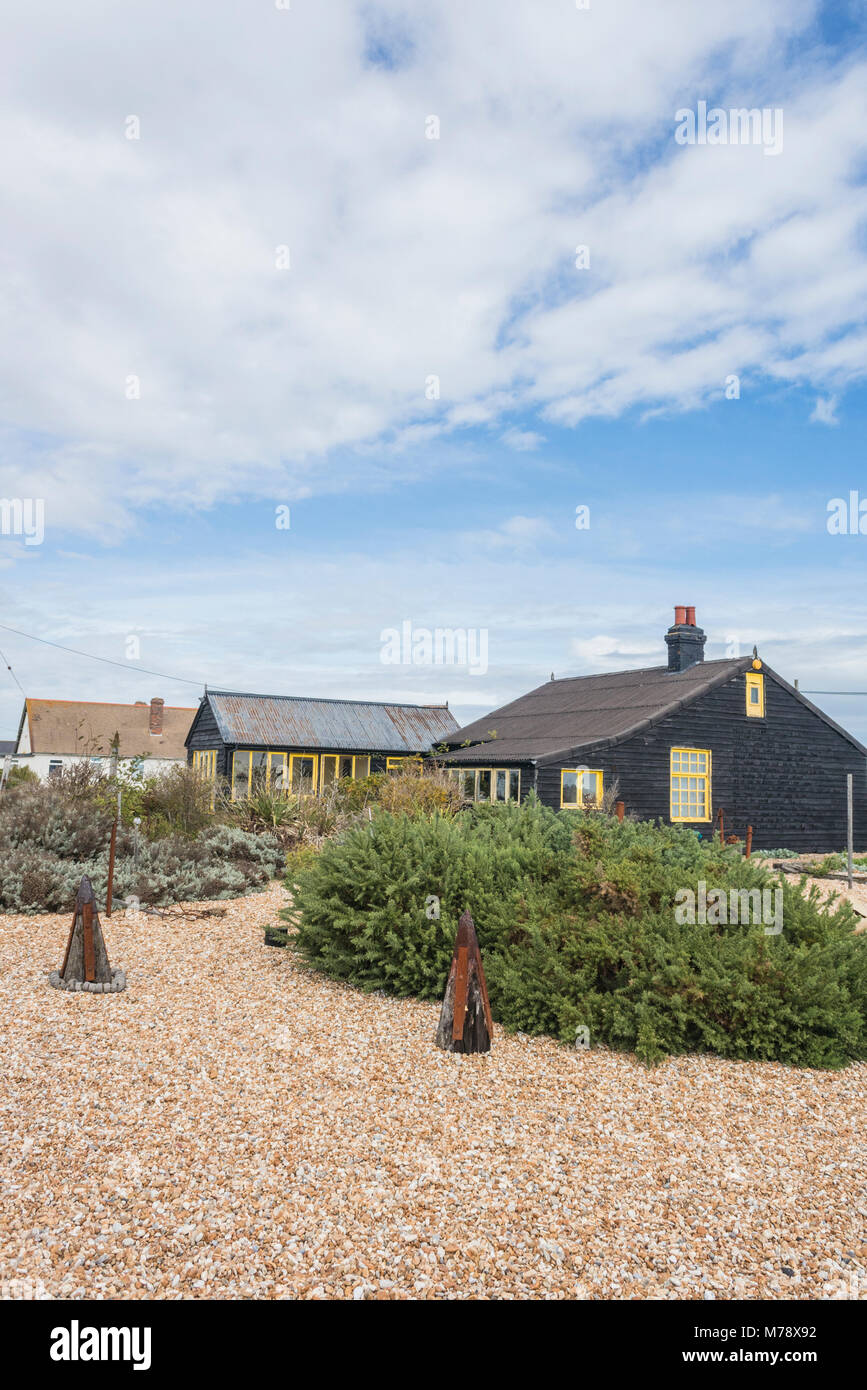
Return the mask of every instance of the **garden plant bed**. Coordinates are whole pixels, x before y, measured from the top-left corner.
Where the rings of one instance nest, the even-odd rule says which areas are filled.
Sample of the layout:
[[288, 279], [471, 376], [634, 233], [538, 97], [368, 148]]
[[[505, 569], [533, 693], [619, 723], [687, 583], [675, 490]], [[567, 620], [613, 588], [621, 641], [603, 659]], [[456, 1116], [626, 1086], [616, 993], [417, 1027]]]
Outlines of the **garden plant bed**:
[[127, 990], [107, 997], [51, 990], [47, 976], [63, 956], [69, 915], [4, 917], [0, 937], [0, 1020], [6, 1048], [0, 1094], [0, 1258], [11, 1296], [173, 1298], [848, 1298], [867, 1295], [867, 1265], [858, 1212], [863, 1170], [863, 1064], [832, 1073], [684, 1055], [651, 1070], [628, 1056], [495, 1032], [491, 1054], [462, 1058], [434, 1047], [438, 1005], [363, 994], [298, 966], [290, 950], [269, 950], [262, 938], [287, 896], [277, 884], [264, 894], [227, 903], [224, 918], [135, 919], [118, 914], [103, 923], [111, 959], [127, 971]]

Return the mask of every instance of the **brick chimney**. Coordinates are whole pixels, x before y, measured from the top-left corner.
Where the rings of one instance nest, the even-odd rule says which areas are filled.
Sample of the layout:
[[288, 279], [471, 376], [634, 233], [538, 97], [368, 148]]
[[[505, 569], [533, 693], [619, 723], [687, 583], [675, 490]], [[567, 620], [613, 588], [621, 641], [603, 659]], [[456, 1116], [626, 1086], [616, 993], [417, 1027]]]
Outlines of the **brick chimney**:
[[153, 698], [150, 702], [149, 725], [149, 731], [152, 736], [161, 736], [163, 732], [164, 699], [158, 698]]
[[677, 605], [675, 609], [675, 621], [666, 634], [665, 639], [668, 649], [668, 671], [673, 672], [682, 672], [704, 660], [704, 647], [707, 639], [703, 630], [695, 625], [695, 606]]

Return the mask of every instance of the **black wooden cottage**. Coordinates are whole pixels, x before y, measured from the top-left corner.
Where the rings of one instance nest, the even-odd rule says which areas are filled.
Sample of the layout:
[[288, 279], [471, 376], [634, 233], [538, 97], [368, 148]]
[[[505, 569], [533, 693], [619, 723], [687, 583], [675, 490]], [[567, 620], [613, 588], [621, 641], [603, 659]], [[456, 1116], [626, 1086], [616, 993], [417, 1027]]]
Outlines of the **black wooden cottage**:
[[752, 824], [756, 847], [838, 852], [846, 841], [846, 773], [853, 773], [856, 841], [867, 834], [867, 749], [756, 656], [704, 662], [705, 633], [695, 625], [694, 608], [676, 607], [675, 622], [666, 634], [668, 665], [617, 673], [552, 680], [449, 736], [446, 763], [473, 799], [503, 801], [536, 791], [542, 803], [558, 809], [598, 803], [613, 789], [631, 814], [688, 826], [709, 837], [722, 807], [726, 832], [742, 836]]
[[395, 769], [406, 759], [417, 759], [455, 732], [457, 725], [447, 706], [423, 706], [209, 691], [202, 699], [187, 736], [188, 761], [210, 781], [223, 778], [231, 787], [233, 798], [243, 797], [260, 785], [304, 795], [319, 794], [341, 777], [362, 778], [370, 773]]

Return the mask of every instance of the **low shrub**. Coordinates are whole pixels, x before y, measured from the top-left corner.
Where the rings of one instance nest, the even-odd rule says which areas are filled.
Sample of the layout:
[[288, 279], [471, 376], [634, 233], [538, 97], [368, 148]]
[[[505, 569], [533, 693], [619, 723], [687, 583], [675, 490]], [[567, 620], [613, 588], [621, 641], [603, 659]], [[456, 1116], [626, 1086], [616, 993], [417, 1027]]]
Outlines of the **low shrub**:
[[193, 839], [213, 822], [211, 786], [189, 765], [178, 765], [163, 770], [152, 778], [147, 779], [140, 788], [130, 788], [124, 799], [127, 803], [124, 819], [130, 821], [133, 811], [141, 817], [148, 839], [158, 839], [165, 835], [179, 835]]
[[[261, 890], [284, 870], [285, 852], [273, 837], [251, 834], [236, 827], [212, 824], [193, 841], [180, 834], [153, 841], [135, 833], [130, 827], [122, 826], [117, 835], [113, 900], [133, 898], [146, 905], [235, 897]], [[51, 822], [44, 827], [41, 840], [34, 836], [19, 844], [1, 848], [0, 910], [24, 913], [39, 913], [71, 910], [82, 875], [90, 877], [98, 902], [104, 903], [107, 889], [109, 849], [108, 828], [93, 844], [83, 831], [93, 823], [86, 818], [71, 827]], [[64, 843], [64, 855], [46, 847], [45, 838]]]
[[[469, 906], [479, 934], [495, 1017], [508, 1028], [574, 1041], [577, 1029], [587, 1027], [592, 1043], [633, 1051], [647, 1063], [687, 1050], [832, 1068], [866, 1055], [867, 938], [852, 934], [857, 919], [846, 903], [824, 903], [804, 885], [781, 885], [769, 870], [744, 859], [739, 849], [702, 842], [688, 830], [573, 811], [553, 813], [531, 798], [521, 806], [475, 805], [455, 817], [379, 814], [326, 843], [314, 860], [294, 870], [298, 949], [311, 965], [362, 988], [441, 999], [460, 913]], [[703, 881], [709, 889], [778, 889], [783, 895], [783, 932], [768, 936], [763, 925], [679, 924], [675, 917], [676, 894]]]
[[835, 873], [841, 872], [845, 866], [843, 857], [839, 854], [833, 853], [827, 855], [810, 866], [810, 871], [813, 876], [822, 877]]
[[8, 774], [6, 786], [9, 789], [25, 784], [33, 784], [38, 785], [40, 780], [30, 767], [20, 765], [11, 768]]

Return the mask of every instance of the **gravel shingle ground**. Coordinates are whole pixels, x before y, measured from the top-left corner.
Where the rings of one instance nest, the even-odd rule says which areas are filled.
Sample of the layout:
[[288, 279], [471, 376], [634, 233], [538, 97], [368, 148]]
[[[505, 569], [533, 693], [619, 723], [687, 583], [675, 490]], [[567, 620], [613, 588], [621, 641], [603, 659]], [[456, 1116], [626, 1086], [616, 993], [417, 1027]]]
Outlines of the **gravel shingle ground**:
[[363, 995], [297, 968], [288, 952], [264, 947], [261, 930], [284, 900], [276, 885], [267, 894], [230, 903], [224, 919], [176, 921], [115, 917], [104, 924], [111, 963], [127, 968], [128, 988], [118, 996], [69, 995], [50, 989], [46, 976], [61, 960], [70, 917], [0, 917], [0, 1282], [7, 1297], [703, 1298], [867, 1297], [867, 1247], [863, 1242], [863, 1066], [832, 1074], [690, 1056], [648, 1071], [628, 1057], [497, 1033], [491, 1056], [462, 1059], [436, 1051], [436, 1006]]

